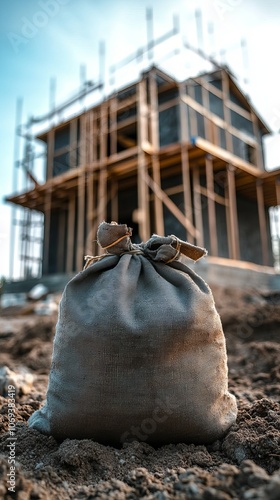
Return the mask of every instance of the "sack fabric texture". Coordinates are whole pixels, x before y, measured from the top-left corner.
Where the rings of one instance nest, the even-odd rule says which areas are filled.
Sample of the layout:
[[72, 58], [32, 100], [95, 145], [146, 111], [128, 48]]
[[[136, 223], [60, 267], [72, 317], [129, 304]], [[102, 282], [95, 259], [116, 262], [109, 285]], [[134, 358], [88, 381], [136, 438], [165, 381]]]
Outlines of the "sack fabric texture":
[[104, 257], [88, 258], [85, 268], [67, 284], [62, 297], [54, 342], [52, 363], [45, 406], [30, 417], [29, 426], [60, 440], [67, 438], [91, 438], [104, 444], [119, 444], [126, 441], [141, 440], [153, 444], [161, 444], [181, 442], [210, 443], [223, 436], [236, 420], [237, 410], [235, 397], [228, 392], [227, 355], [221, 322], [209, 287], [196, 273], [178, 259], [181, 253], [195, 260], [207, 253], [202, 249], [178, 240], [175, 236], [161, 237], [155, 235], [146, 243], [132, 244], [130, 239], [131, 231], [126, 225], [104, 223], [99, 226], [98, 241], [107, 251]]

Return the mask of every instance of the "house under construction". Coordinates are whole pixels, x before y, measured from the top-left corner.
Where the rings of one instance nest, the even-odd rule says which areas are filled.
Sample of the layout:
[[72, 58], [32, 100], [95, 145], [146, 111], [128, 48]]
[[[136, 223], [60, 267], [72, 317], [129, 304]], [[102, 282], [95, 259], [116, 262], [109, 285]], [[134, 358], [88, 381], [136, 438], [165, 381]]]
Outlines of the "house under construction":
[[162, 235], [174, 234], [181, 238], [207, 248], [210, 256], [246, 261], [273, 267], [273, 259], [269, 215], [269, 208], [280, 206], [280, 169], [269, 172], [265, 170], [262, 140], [269, 130], [226, 67], [217, 67], [213, 71], [179, 82], [153, 65], [134, 83], [113, 93], [91, 108], [46, 130], [37, 137], [47, 147], [46, 180], [42, 185], [33, 179], [34, 184], [22, 193], [10, 196], [7, 201], [44, 214], [44, 229], [42, 263], [42, 274], [77, 272], [82, 269], [85, 255], [96, 255], [100, 251], [95, 241], [98, 224], [103, 220], [126, 223], [133, 228], [133, 241], [147, 240], [153, 232]]

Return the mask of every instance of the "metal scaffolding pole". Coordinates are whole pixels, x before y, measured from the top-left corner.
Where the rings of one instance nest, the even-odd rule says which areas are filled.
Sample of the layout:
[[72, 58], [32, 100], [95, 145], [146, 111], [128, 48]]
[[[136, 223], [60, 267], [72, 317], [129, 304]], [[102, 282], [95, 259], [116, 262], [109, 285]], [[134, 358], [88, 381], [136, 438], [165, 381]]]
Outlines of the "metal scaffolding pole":
[[[21, 138], [18, 132], [22, 120], [23, 102], [23, 98], [17, 99], [16, 108], [15, 132], [14, 147], [14, 158], [13, 179], [13, 183], [12, 187], [14, 194], [17, 190], [18, 186], [19, 156]], [[12, 279], [14, 275], [14, 267], [15, 249], [16, 229], [17, 209], [13, 204], [11, 214], [11, 220], [10, 243], [10, 248], [9, 271], [9, 277]]]

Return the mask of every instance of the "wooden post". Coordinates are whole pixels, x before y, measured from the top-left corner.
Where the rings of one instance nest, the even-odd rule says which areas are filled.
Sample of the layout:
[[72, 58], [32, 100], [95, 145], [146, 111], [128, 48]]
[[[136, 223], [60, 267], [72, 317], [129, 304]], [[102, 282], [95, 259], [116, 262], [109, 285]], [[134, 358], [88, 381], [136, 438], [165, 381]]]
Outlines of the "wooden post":
[[231, 254], [233, 259], [238, 260], [240, 259], [239, 238], [238, 220], [237, 209], [236, 197], [235, 176], [235, 169], [232, 165], [228, 165], [227, 170], [228, 189], [229, 203], [230, 225], [231, 236], [230, 240], [231, 248]]
[[[210, 120], [208, 116], [202, 115], [203, 116], [205, 131], [205, 137], [209, 142], [213, 143], [214, 141], [213, 139], [212, 128]], [[210, 111], [209, 93], [207, 89], [203, 86], [203, 81], [202, 84], [202, 100], [203, 106], [205, 110]]]
[[256, 157], [255, 159], [255, 163], [258, 168], [264, 170], [263, 158], [262, 153], [262, 146], [260, 142], [259, 141], [260, 135], [258, 123], [257, 118], [254, 112], [251, 109], [251, 115], [253, 126], [254, 134], [257, 142], [257, 146], [255, 148]]
[[47, 180], [53, 177], [53, 167], [54, 147], [54, 129], [51, 129], [48, 133], [47, 152], [47, 165], [46, 180]]
[[84, 250], [85, 212], [85, 188], [86, 148], [86, 142], [87, 138], [86, 129], [86, 115], [84, 114], [81, 119], [81, 161], [83, 162], [80, 167], [80, 171], [78, 179], [78, 202], [77, 225], [77, 230], [76, 263], [76, 271], [82, 270], [83, 265], [83, 260], [85, 252]]
[[118, 222], [118, 197], [118, 182], [116, 178], [112, 176], [111, 181], [111, 217], [113, 221]]
[[94, 162], [97, 158], [97, 135], [98, 137], [97, 128], [97, 112], [91, 109], [90, 114], [89, 136], [90, 156], [90, 163]]
[[[187, 144], [189, 140], [188, 121], [184, 101], [183, 103], [182, 97], [184, 94], [184, 89], [182, 83], [179, 88], [180, 98], [180, 107], [181, 141], [181, 155], [182, 173], [183, 187], [184, 199], [185, 215], [193, 225], [192, 197], [191, 194], [191, 188], [190, 173], [189, 162], [188, 149]], [[186, 235], [186, 239], [191, 243], [195, 242], [193, 236], [187, 230]]]
[[148, 191], [148, 187], [145, 181], [146, 169], [146, 162], [145, 153], [143, 149], [143, 143], [147, 142], [148, 136], [147, 106], [146, 86], [146, 82], [144, 79], [138, 83], [138, 213], [139, 235], [142, 241], [146, 241], [150, 236], [150, 217]]
[[[190, 130], [189, 132], [190, 138], [195, 137], [197, 137], [198, 133], [197, 123], [196, 114], [195, 110], [190, 106], [188, 106], [189, 111], [190, 125]], [[195, 101], [194, 89], [195, 88], [191, 85], [190, 84], [188, 88], [189, 94]]]
[[193, 179], [194, 213], [194, 218], [196, 230], [197, 230], [196, 243], [199, 246], [204, 247], [204, 234], [203, 227], [202, 206], [201, 202], [200, 183], [200, 174], [199, 167], [195, 167], [193, 170]]
[[73, 119], [70, 123], [70, 168], [75, 168], [77, 165], [77, 119]]
[[85, 173], [84, 169], [82, 169], [79, 176], [78, 181], [78, 204], [77, 227], [77, 242], [76, 249], [77, 247], [76, 254], [76, 271], [80, 271], [83, 266], [83, 260], [85, 252], [84, 251], [84, 233], [85, 211]]
[[260, 231], [262, 254], [263, 265], [269, 265], [268, 237], [267, 225], [265, 209], [263, 189], [263, 185], [262, 181], [258, 179], [256, 182], [257, 200]]
[[100, 160], [102, 164], [106, 164], [107, 150], [107, 140], [108, 126], [107, 122], [108, 118], [108, 104], [104, 102], [104, 103], [101, 104], [100, 115], [100, 138], [99, 136], [100, 144]]
[[99, 176], [98, 197], [97, 218], [98, 225], [101, 222], [106, 219], [107, 196], [107, 175], [106, 168], [104, 167], [100, 169]]
[[229, 205], [229, 193], [228, 184], [226, 181], [224, 188], [224, 194], [226, 203], [225, 204], [226, 216], [227, 236], [228, 248], [229, 258], [233, 260], [233, 256], [232, 251], [233, 245], [231, 231], [231, 221]]
[[[95, 248], [94, 240], [96, 236], [97, 223], [96, 222], [96, 215], [97, 211], [95, 209], [96, 204], [95, 181], [95, 175], [92, 169], [92, 163], [97, 160], [97, 142], [98, 138], [97, 119], [97, 110], [90, 110], [88, 115], [89, 125], [88, 123], [87, 144], [89, 165], [87, 167], [86, 188], [87, 196], [86, 219], [86, 234], [85, 255], [93, 255]], [[99, 142], [101, 138], [99, 135]]]
[[[107, 104], [103, 103], [101, 106], [100, 115], [100, 168], [99, 175], [98, 196], [97, 219], [97, 225], [104, 220], [106, 220], [107, 210], [107, 167], [106, 163], [107, 151]], [[102, 247], [98, 247], [98, 252], [99, 254], [103, 253]]]
[[90, 132], [90, 116], [89, 112], [86, 112], [84, 116], [84, 129], [85, 139], [84, 144], [85, 154], [85, 162], [84, 160], [85, 165], [89, 165], [90, 161], [91, 151]]
[[212, 256], [218, 256], [218, 246], [217, 233], [216, 218], [216, 214], [214, 194], [214, 188], [213, 165], [213, 161], [211, 156], [207, 155], [205, 159], [206, 171], [207, 194], [208, 210], [209, 233], [210, 239], [210, 250]]
[[230, 98], [229, 79], [227, 74], [225, 70], [222, 70], [222, 85], [223, 101], [224, 119], [226, 123], [226, 148], [228, 152], [233, 152], [233, 146], [232, 137], [229, 131], [229, 127], [231, 124], [231, 117], [229, 108], [227, 106], [227, 102]]
[[[157, 152], [152, 154], [152, 164], [153, 178], [156, 183], [161, 187], [161, 181], [160, 164], [158, 155], [159, 145], [159, 126], [158, 103], [158, 99], [156, 77], [155, 73], [150, 73], [149, 77], [150, 99], [151, 141], [153, 150]], [[164, 235], [164, 221], [162, 201], [155, 195], [154, 199], [155, 213], [155, 229], [156, 233], [160, 235]]]
[[117, 99], [115, 96], [111, 99], [110, 104], [110, 131], [109, 129], [110, 137], [110, 155], [116, 154], [117, 152]]
[[94, 186], [94, 173], [90, 172], [87, 177], [87, 207], [86, 216], [87, 224], [87, 228], [86, 235], [87, 233], [85, 255], [89, 255], [93, 254], [93, 240], [95, 236], [93, 233], [94, 206], [95, 199]]
[[76, 196], [75, 192], [72, 192], [69, 198], [68, 205], [67, 229], [67, 245], [66, 268], [66, 272], [73, 272], [73, 263], [75, 235], [75, 218], [76, 200]]

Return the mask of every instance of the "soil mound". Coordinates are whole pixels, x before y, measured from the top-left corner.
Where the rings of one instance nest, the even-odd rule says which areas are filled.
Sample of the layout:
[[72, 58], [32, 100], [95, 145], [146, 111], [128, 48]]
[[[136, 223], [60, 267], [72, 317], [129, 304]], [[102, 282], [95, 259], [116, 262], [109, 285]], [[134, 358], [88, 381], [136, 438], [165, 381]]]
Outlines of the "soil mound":
[[252, 500], [279, 500], [280, 486], [280, 295], [213, 287], [216, 306], [221, 316], [227, 341], [230, 389], [237, 397], [239, 411], [237, 421], [224, 438], [208, 446], [180, 444], [154, 448], [146, 443], [132, 442], [117, 448], [102, 445], [91, 440], [67, 440], [60, 442], [28, 428], [26, 423], [30, 415], [43, 404], [46, 392], [56, 320], [56, 316], [0, 317], [0, 366], [7, 366], [12, 370], [33, 373], [35, 381], [31, 393], [27, 395], [18, 395], [15, 408], [16, 494], [8, 491], [7, 476], [10, 470], [9, 457], [8, 398], [0, 396], [0, 498], [24, 500], [31, 499], [105, 499], [109, 498], [121, 500], [143, 498], [147, 500], [184, 499], [223, 500], [237, 499]]

